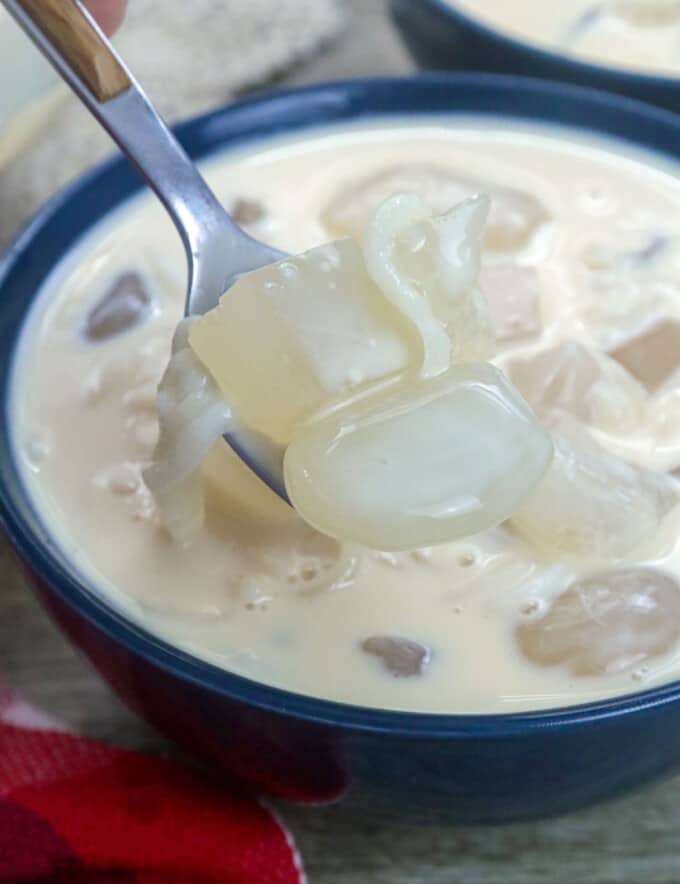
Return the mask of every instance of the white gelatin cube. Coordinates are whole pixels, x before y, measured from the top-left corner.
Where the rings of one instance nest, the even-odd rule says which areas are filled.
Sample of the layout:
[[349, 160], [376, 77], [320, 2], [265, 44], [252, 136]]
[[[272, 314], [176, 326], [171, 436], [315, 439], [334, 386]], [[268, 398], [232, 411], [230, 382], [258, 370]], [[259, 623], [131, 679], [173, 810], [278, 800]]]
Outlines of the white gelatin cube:
[[541, 331], [540, 301], [538, 279], [535, 269], [512, 264], [500, 264], [483, 267], [480, 274], [480, 286], [487, 302], [496, 338], [500, 342], [511, 341], [538, 335]]
[[218, 306], [191, 325], [189, 338], [192, 349], [215, 380], [224, 397], [244, 423], [281, 444], [287, 443], [295, 427], [329, 400], [340, 399], [367, 384], [389, 379], [422, 360], [422, 348], [410, 325], [386, 299], [368, 276], [360, 249], [350, 239], [316, 248], [242, 276], [222, 297]]
[[655, 568], [635, 566], [608, 571], [574, 581], [567, 590], [556, 598], [543, 616], [517, 628], [516, 635], [521, 651], [528, 660], [542, 666], [565, 665], [575, 676], [589, 676], [618, 673], [642, 664], [669, 651], [680, 637], [680, 587], [672, 576]]
[[411, 320], [421, 336], [424, 352], [422, 375], [426, 377], [445, 371], [451, 363], [479, 361], [495, 355], [495, 341], [487, 303], [477, 285], [480, 267], [482, 237], [489, 207], [488, 197], [478, 196], [464, 201], [442, 216], [434, 217], [426, 202], [416, 194], [398, 194], [385, 202], [377, 209], [366, 231], [365, 242], [366, 266], [374, 281], [400, 312]]
[[549, 416], [555, 410], [563, 411], [584, 422], [619, 432], [638, 423], [645, 396], [644, 390], [615, 363], [605, 357], [598, 358], [578, 341], [564, 340], [555, 346], [526, 358], [517, 358], [508, 365], [508, 372], [511, 380], [539, 417]]
[[554, 552], [570, 553], [583, 556], [621, 558], [628, 556], [643, 541], [653, 538], [665, 516], [671, 511], [678, 501], [678, 485], [671, 477], [635, 466], [604, 450], [568, 415], [560, 413], [552, 424], [555, 453], [551, 465], [535, 491], [512, 517], [511, 523], [517, 531], [538, 547]]
[[324, 533], [381, 550], [399, 550], [451, 541], [496, 525], [508, 517], [535, 487], [552, 459], [552, 441], [501, 372], [487, 363], [455, 366], [447, 374], [419, 384], [371, 394], [342, 409], [318, 419], [302, 429], [289, 446], [284, 461], [286, 488], [295, 507], [305, 520]]
[[373, 213], [382, 202], [398, 193], [417, 193], [435, 214], [444, 214], [464, 199], [481, 192], [487, 193], [491, 199], [491, 208], [484, 243], [487, 249], [497, 251], [517, 251], [527, 246], [535, 233], [548, 219], [548, 213], [542, 203], [529, 193], [462, 176], [436, 165], [414, 164], [391, 168], [344, 186], [323, 213], [322, 220], [329, 230], [336, 236], [350, 236], [358, 240], [362, 239]]

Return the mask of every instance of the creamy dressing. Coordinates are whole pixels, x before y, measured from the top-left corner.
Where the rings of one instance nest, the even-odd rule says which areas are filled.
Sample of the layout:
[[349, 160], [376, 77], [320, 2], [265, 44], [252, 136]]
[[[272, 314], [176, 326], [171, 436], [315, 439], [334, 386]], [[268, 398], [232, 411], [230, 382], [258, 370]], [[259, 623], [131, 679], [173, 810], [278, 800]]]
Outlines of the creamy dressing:
[[[609, 675], [575, 676], [565, 666], [534, 663], [521, 653], [516, 628], [528, 624], [574, 580], [613, 566], [611, 561], [538, 551], [505, 526], [451, 545], [390, 554], [346, 546], [316, 533], [249, 474], [223, 446], [211, 452], [206, 466], [207, 522], [189, 548], [175, 546], [160, 529], [152, 499], [141, 479], [157, 437], [155, 389], [168, 358], [171, 336], [184, 308], [185, 267], [181, 247], [162, 209], [145, 196], [134, 201], [99, 226], [55, 270], [37, 302], [21, 342], [14, 383], [15, 441], [26, 483], [55, 539], [114, 604], [175, 645], [234, 672], [299, 692], [372, 706], [442, 712], [497, 712], [575, 704], [668, 681], [680, 675], [680, 647], [670, 639], [659, 656]], [[250, 211], [249, 231], [288, 252], [300, 252], [335, 237], [324, 223], [326, 209], [359, 180], [402, 164], [423, 163], [536, 196], [546, 212], [534, 235], [513, 243], [512, 266], [536, 270], [541, 332], [503, 340], [498, 364], [505, 367], [570, 339], [596, 352], [615, 348], [651, 316], [680, 318], [680, 183], [674, 170], [648, 157], [566, 135], [472, 122], [349, 130], [275, 142], [206, 163], [207, 178], [228, 207], [238, 199], [265, 211]], [[655, 470], [672, 470], [680, 464], [680, 385], [673, 376], [651, 393], [613, 371], [608, 378], [624, 405], [612, 394], [593, 399], [589, 422], [598, 441], [609, 450]], [[125, 333], [92, 341], [84, 339], [89, 314], [115, 279], [130, 271], [148, 294], [141, 321]], [[652, 537], [615, 564], [653, 564], [680, 577], [679, 516], [675, 508]], [[386, 670], [376, 635], [408, 638], [419, 673], [397, 678]], [[505, 272], [510, 256], [489, 239], [485, 272]]]
[[552, 50], [576, 56], [584, 60], [613, 67], [674, 77], [680, 75], [680, 3], [675, 0], [563, 0], [558, 3], [548, 3], [543, 0], [451, 0], [451, 4], [494, 28], [514, 37], [535, 43]]

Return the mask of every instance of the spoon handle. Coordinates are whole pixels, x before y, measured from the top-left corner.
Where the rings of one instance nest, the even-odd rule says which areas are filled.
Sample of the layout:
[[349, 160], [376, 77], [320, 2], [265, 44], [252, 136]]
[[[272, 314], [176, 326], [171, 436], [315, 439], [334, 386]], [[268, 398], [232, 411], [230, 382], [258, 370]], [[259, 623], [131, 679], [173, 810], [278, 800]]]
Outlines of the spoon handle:
[[19, 4], [52, 43], [98, 101], [105, 102], [131, 87], [131, 79], [94, 24], [75, 3], [61, 0], [20, 0]]
[[235, 275], [278, 259], [281, 254], [253, 240], [231, 219], [132, 75], [84, 7], [76, 0], [0, 0], [9, 12], [106, 130], [166, 207], [183, 241], [189, 267], [189, 290], [186, 308], [188, 314], [202, 313], [213, 307]]
[[[237, 275], [283, 258], [282, 253], [250, 237], [232, 220], [88, 12], [78, 0], [0, 0], [10, 14], [110, 135], [167, 209], [182, 239], [188, 262], [188, 289], [185, 311], [186, 315], [201, 314], [214, 307]], [[279, 452], [273, 454], [256, 445], [242, 428], [227, 437], [239, 455], [273, 490], [286, 500]]]

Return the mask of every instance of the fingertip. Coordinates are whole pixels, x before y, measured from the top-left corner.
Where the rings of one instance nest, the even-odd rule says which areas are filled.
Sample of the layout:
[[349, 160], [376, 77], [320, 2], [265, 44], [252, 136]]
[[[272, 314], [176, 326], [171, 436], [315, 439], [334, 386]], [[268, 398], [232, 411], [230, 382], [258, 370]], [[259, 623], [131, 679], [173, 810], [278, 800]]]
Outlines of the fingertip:
[[108, 35], [112, 34], [118, 29], [122, 22], [126, 11], [127, 0], [85, 0], [85, 4], [88, 9], [104, 32]]

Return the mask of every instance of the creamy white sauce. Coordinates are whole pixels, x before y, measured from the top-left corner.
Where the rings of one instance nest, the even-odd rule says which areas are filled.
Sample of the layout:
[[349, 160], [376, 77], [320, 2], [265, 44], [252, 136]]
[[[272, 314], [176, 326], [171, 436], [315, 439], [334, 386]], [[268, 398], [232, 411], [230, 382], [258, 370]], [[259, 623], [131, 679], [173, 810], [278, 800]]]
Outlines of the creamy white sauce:
[[[572, 578], [605, 568], [607, 563], [539, 553], [503, 527], [452, 545], [398, 554], [349, 549], [313, 532], [223, 450], [209, 459], [207, 526], [189, 549], [175, 547], [159, 528], [150, 496], [140, 479], [156, 441], [155, 388], [168, 358], [171, 335], [183, 309], [185, 270], [181, 246], [161, 207], [143, 196], [95, 229], [55, 270], [36, 303], [23, 336], [14, 379], [15, 441], [26, 483], [54, 537], [107, 598], [172, 643], [232, 671], [299, 692], [373, 706], [443, 712], [496, 712], [574, 704], [668, 681], [680, 675], [680, 646], [638, 667], [607, 676], [573, 677], [565, 667], [533, 665], [520, 654], [514, 630], [533, 610], [561, 593]], [[413, 123], [409, 125], [344, 131], [263, 145], [206, 163], [208, 180], [228, 206], [237, 194], [263, 203], [267, 214], [249, 229], [286, 251], [299, 252], [333, 238], [320, 218], [339, 190], [362, 177], [402, 163], [428, 163], [536, 194], [547, 208], [549, 219], [516, 258], [522, 265], [538, 268], [543, 334], [506, 345], [499, 361], [533, 353], [568, 337], [592, 347], [609, 347], [656, 312], [680, 318], [680, 184], [676, 170], [648, 156], [585, 140], [563, 131], [547, 132], [476, 123]], [[671, 382], [643, 401], [636, 425], [597, 431], [598, 439], [612, 451], [659, 470], [680, 465], [680, 385]], [[85, 316], [114, 278], [128, 269], [143, 273], [155, 299], [149, 318], [130, 332], [92, 344], [81, 338]], [[395, 679], [359, 643], [375, 635], [400, 635], [429, 647], [432, 657], [423, 675]], [[679, 517], [675, 510], [632, 561], [659, 564], [680, 577]], [[642, 249], [657, 234], [666, 237], [659, 259], [621, 275], [611, 272], [611, 254]]]
[[451, 0], [451, 4], [494, 28], [514, 37], [591, 62], [617, 68], [674, 77], [680, 75], [680, 4], [675, 0], [562, 0], [558, 3], [549, 3], [544, 0]]

